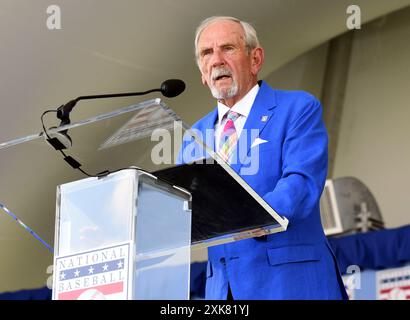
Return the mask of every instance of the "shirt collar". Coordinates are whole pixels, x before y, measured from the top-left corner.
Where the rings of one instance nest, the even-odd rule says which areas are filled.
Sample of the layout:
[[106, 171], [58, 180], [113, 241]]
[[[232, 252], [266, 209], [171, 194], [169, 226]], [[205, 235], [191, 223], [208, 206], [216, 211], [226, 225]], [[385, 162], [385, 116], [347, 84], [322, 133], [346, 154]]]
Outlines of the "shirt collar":
[[243, 98], [230, 108], [218, 101], [218, 122], [220, 126], [222, 121], [224, 117], [230, 110], [236, 112], [241, 115], [246, 117], [248, 116], [255, 99], [259, 90], [259, 86], [257, 83]]

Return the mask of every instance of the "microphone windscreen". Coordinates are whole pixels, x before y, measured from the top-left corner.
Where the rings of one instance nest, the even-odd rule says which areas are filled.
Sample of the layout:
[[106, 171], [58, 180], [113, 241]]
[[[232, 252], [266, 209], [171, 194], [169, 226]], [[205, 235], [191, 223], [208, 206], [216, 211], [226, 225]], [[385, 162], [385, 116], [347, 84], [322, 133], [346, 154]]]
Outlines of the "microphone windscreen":
[[165, 97], [169, 97], [170, 98], [175, 97], [182, 93], [185, 89], [185, 85], [184, 81], [177, 79], [171, 79], [164, 81], [161, 85], [161, 92]]

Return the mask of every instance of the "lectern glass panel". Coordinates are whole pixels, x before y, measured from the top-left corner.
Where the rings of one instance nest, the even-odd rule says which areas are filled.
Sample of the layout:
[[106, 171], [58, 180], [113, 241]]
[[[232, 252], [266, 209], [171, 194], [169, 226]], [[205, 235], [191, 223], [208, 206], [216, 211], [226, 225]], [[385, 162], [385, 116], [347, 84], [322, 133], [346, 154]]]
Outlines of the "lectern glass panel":
[[59, 226], [57, 230], [59, 236], [55, 252], [59, 255], [65, 255], [80, 252], [131, 240], [132, 222], [135, 201], [134, 186], [137, 174], [135, 170], [120, 171], [116, 175], [108, 176], [103, 179], [93, 178], [77, 181], [59, 186], [57, 208], [57, 221]]
[[191, 226], [190, 195], [158, 180], [149, 179], [146, 175], [140, 175], [138, 190], [137, 213], [135, 226], [136, 230], [135, 234], [136, 260], [135, 285], [134, 289], [135, 299], [189, 299], [190, 258]]
[[58, 192], [54, 267], [53, 298], [59, 300], [74, 299], [189, 299], [190, 256], [191, 234], [191, 195], [182, 189], [168, 184], [145, 172], [135, 169], [127, 169], [98, 178], [88, 178], [58, 186]]

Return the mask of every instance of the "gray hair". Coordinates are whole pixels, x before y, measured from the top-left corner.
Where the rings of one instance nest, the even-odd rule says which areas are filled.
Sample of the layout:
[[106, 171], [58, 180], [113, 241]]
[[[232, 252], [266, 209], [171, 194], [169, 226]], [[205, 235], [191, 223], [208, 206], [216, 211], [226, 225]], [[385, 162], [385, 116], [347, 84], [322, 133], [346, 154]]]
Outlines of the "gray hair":
[[234, 17], [226, 16], [212, 16], [202, 21], [196, 30], [195, 39], [195, 55], [197, 64], [199, 67], [199, 59], [198, 44], [200, 36], [203, 30], [213, 22], [222, 21], [226, 21], [226, 20], [235, 22], [241, 25], [244, 31], [245, 39], [245, 45], [249, 54], [251, 50], [260, 46], [256, 31], [253, 26], [249, 23], [238, 19]]

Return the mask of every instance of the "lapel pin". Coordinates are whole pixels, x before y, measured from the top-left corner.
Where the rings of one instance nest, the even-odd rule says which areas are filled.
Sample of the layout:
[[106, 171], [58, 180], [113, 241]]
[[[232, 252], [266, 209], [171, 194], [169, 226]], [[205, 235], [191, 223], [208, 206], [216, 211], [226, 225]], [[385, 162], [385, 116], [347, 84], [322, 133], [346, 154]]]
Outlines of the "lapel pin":
[[262, 116], [261, 119], [262, 122], [266, 122], [268, 120], [268, 116], [264, 115], [266, 116]]

